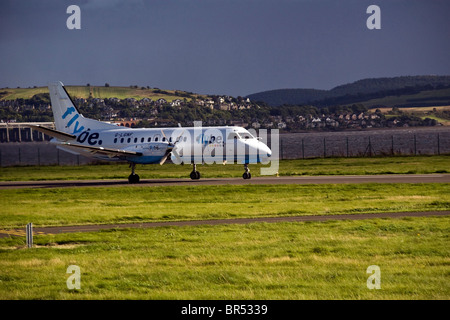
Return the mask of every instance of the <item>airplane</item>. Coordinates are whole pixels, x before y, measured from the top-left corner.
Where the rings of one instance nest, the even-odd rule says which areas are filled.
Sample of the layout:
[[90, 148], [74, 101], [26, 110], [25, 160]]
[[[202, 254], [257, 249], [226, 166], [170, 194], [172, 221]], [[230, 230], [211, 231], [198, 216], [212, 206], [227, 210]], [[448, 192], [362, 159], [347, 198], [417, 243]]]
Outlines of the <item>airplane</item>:
[[176, 164], [193, 164], [193, 169], [189, 177], [194, 180], [200, 179], [200, 174], [197, 170], [197, 164], [226, 163], [230, 162], [244, 164], [243, 179], [251, 179], [251, 174], [247, 164], [254, 163], [267, 163], [270, 159], [272, 153], [269, 147], [244, 128], [235, 126], [201, 127], [202, 126], [167, 128], [130, 128], [86, 118], [82, 115], [68, 93], [62, 82], [48, 83], [48, 86], [56, 130], [38, 125], [29, 125], [34, 129], [52, 137], [51, 142], [56, 144], [59, 149], [78, 155], [80, 154], [94, 159], [110, 161], [126, 161], [130, 163], [131, 173], [128, 179], [130, 184], [139, 183], [140, 179], [139, 175], [135, 173], [136, 164], [158, 164], [163, 165], [169, 157]]

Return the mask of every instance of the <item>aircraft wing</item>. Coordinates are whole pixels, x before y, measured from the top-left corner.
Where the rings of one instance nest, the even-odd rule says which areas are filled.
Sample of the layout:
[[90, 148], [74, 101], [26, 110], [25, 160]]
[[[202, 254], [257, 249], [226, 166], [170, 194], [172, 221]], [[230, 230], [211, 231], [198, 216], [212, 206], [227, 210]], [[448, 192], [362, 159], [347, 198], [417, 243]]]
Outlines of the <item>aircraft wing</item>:
[[56, 138], [63, 141], [73, 140], [76, 139], [76, 136], [63, 132], [38, 125], [28, 125], [28, 127], [30, 127], [49, 136]]
[[63, 143], [62, 146], [66, 146], [76, 148], [82, 149], [91, 153], [95, 154], [99, 154], [107, 156], [110, 158], [128, 156], [142, 156], [142, 153], [138, 152], [129, 151], [118, 149], [99, 147], [81, 145], [69, 143]]

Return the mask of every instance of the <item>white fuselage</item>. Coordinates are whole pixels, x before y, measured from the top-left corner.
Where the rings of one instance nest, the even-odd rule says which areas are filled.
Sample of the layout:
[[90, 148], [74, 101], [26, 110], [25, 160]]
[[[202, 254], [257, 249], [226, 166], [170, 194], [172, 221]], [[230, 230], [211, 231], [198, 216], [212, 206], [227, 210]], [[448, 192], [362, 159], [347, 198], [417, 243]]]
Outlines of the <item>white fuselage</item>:
[[125, 160], [133, 163], [146, 164], [158, 163], [165, 155], [168, 148], [173, 148], [171, 159], [174, 163], [245, 163], [255, 163], [267, 161], [271, 154], [271, 150], [262, 142], [257, 139], [245, 129], [240, 127], [198, 127], [176, 128], [156, 128], [134, 129], [120, 127], [116, 129], [96, 130], [86, 130], [77, 134], [76, 144], [91, 147], [115, 149], [139, 153], [142, 155], [136, 156], [125, 155], [119, 158], [112, 158], [105, 155], [87, 150], [85, 151], [65, 145], [58, 146], [68, 151], [78, 153], [101, 160]]
[[96, 159], [112, 161], [128, 161], [132, 164], [143, 164], [164, 163], [169, 155], [175, 164], [190, 163], [194, 164], [203, 163], [242, 163], [246, 165], [250, 163], [266, 162], [271, 155], [271, 151], [266, 144], [260, 141], [244, 128], [234, 126], [210, 127], [201, 127], [198, 122], [192, 127], [132, 129], [111, 124], [84, 117], [75, 105], [61, 82], [49, 83], [49, 91], [56, 129], [52, 129], [36, 126], [35, 129], [54, 137], [53, 142], [58, 144], [58, 148], [77, 154], [81, 154]]

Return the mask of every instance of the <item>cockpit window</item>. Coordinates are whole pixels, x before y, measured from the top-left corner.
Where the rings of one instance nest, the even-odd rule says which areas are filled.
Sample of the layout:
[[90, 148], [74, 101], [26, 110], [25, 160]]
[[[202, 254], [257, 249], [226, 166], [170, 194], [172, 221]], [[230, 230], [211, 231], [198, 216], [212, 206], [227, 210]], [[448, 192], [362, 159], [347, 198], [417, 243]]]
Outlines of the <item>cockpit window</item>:
[[236, 132], [230, 132], [228, 136], [228, 140], [239, 139], [241, 139], [240, 135]]
[[249, 132], [248, 131], [244, 132], [240, 132], [239, 134], [242, 140], [243, 139], [252, 139], [256, 138]]

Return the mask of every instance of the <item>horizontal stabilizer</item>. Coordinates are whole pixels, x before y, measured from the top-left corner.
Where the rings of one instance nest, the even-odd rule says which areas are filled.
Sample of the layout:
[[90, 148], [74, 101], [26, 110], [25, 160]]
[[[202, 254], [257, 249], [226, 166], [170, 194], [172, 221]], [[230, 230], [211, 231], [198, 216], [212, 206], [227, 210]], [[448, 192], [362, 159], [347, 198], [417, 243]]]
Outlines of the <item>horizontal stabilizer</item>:
[[71, 134], [52, 129], [38, 125], [28, 125], [28, 127], [30, 127], [35, 130], [43, 133], [47, 135], [58, 139], [64, 141], [72, 140], [76, 139], [76, 136]]

